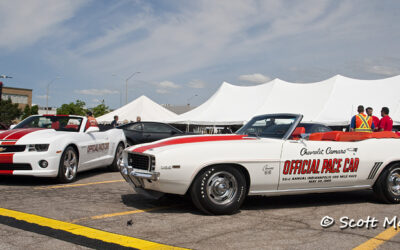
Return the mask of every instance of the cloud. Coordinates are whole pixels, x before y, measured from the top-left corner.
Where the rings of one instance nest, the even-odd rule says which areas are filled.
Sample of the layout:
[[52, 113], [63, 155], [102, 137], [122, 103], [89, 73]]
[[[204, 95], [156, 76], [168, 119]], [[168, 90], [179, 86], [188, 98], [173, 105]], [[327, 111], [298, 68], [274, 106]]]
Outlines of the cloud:
[[[46, 99], [47, 97], [46, 95], [35, 95], [36, 98], [41, 99]], [[48, 96], [49, 99], [50, 97], [51, 99], [51, 96]]]
[[177, 89], [175, 88], [180, 88], [180, 86], [170, 81], [163, 81], [159, 83], [159, 87], [164, 88], [172, 88]]
[[3, 39], [0, 39], [0, 48], [14, 49], [32, 44], [47, 36], [51, 36], [57, 29], [59, 25], [73, 17], [80, 8], [88, 2], [86, 0], [80, 1], [67, 0], [63, 1], [43, 0], [32, 0], [28, 1], [20, 0], [7, 0], [5, 1], [0, 1], [0, 15], [1, 31], [3, 35]]
[[241, 75], [240, 74], [239, 79], [245, 81], [256, 83], [265, 83], [270, 81], [271, 79], [271, 78], [262, 74], [258, 73], [253, 73], [255, 74]]
[[197, 89], [201, 89], [205, 87], [206, 85], [203, 81], [199, 80], [194, 80], [188, 83], [188, 87]]
[[119, 91], [107, 89], [86, 89], [84, 90], [75, 90], [75, 93], [85, 95], [91, 95], [98, 96], [114, 94], [118, 94], [119, 92]]
[[165, 89], [156, 89], [156, 92], [162, 94], [166, 94], [171, 92]]

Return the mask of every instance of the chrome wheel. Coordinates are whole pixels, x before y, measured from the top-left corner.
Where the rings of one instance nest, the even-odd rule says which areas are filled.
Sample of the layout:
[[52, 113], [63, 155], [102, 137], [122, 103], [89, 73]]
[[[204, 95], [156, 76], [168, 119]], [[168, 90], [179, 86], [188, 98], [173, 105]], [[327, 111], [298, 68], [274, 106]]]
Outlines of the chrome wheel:
[[66, 180], [70, 181], [74, 179], [76, 175], [78, 166], [78, 161], [76, 152], [72, 149], [68, 149], [66, 153], [65, 151], [65, 155], [63, 161], [63, 173]]
[[121, 162], [122, 162], [123, 154], [124, 149], [123, 146], [119, 146], [117, 149], [117, 151], [116, 156], [118, 169], [121, 168], [119, 167]]
[[206, 192], [209, 199], [214, 203], [219, 205], [223, 205], [232, 202], [235, 196], [238, 191], [238, 184], [236, 178], [231, 173], [224, 171], [220, 171], [222, 172], [217, 172], [212, 175], [208, 180], [206, 186]]
[[388, 188], [391, 193], [397, 196], [400, 195], [400, 168], [395, 168], [389, 173], [388, 178]]

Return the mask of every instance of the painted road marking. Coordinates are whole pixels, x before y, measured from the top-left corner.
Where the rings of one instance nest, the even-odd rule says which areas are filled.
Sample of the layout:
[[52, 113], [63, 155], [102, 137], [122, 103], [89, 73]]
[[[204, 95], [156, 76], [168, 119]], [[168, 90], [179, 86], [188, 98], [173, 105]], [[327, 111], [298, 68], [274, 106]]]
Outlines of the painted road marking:
[[92, 220], [108, 218], [117, 216], [121, 216], [126, 215], [139, 213], [157, 210], [166, 209], [174, 207], [180, 206], [180, 203], [179, 205], [163, 206], [145, 209], [140, 209], [128, 211], [121, 212], [108, 214], [99, 215], [88, 217], [81, 218], [73, 220], [72, 219], [72, 223], [76, 223], [81, 221]]
[[125, 182], [125, 180], [112, 180], [110, 181], [95, 182], [89, 183], [75, 184], [57, 185], [51, 186], [39, 187], [33, 188], [36, 189], [56, 189], [63, 188], [78, 187], [92, 185], [104, 184], [109, 183]]
[[384, 243], [392, 238], [397, 234], [400, 232], [400, 228], [396, 229], [392, 227], [390, 227], [384, 231], [373, 238], [363, 243], [354, 249], [355, 250], [374, 249], [375, 249], [380, 245]]
[[99, 247], [108, 249], [121, 247], [126, 247], [140, 249], [184, 249], [131, 237], [103, 231], [79, 225], [31, 214], [0, 208], [0, 223], [25, 230], [34, 232], [78, 244], [97, 248]]

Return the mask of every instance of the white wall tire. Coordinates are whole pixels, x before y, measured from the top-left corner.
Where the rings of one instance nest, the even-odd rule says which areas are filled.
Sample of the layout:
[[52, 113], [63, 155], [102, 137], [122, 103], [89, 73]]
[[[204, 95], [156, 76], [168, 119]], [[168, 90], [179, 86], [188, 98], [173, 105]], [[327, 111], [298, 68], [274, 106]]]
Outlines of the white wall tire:
[[234, 167], [222, 165], [220, 166], [215, 166], [209, 167], [202, 171], [195, 179], [191, 188], [190, 193], [193, 202], [199, 209], [208, 214], [214, 214], [218, 215], [223, 214], [232, 214], [238, 211], [246, 196], [247, 192], [246, 180], [242, 172]]
[[395, 163], [384, 169], [376, 182], [374, 186], [374, 191], [379, 199], [386, 203], [396, 203], [394, 204], [400, 203], [400, 163]]

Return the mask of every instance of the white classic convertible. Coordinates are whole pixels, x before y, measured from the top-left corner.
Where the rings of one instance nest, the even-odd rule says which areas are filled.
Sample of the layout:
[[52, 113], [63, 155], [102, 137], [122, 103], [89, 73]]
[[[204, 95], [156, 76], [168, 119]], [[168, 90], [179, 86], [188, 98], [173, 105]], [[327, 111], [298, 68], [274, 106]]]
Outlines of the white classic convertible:
[[375, 192], [385, 203], [400, 203], [400, 140], [398, 134], [391, 132], [382, 132], [372, 133], [335, 131], [311, 134], [306, 140], [300, 136], [305, 132], [304, 128], [298, 126], [303, 116], [296, 114], [274, 114], [255, 117], [233, 135], [217, 135], [189, 136], [170, 138], [151, 143], [132, 146], [124, 151], [121, 163], [121, 175], [139, 192], [144, 191], [155, 194], [168, 193], [183, 195], [188, 194], [199, 209], [210, 214], [231, 214], [238, 210], [247, 195], [266, 195], [266, 196], [320, 192], [346, 191], [373, 188]]
[[0, 133], [0, 175], [24, 175], [46, 177], [57, 177], [59, 181], [65, 183], [74, 181], [78, 172], [95, 168], [100, 167], [108, 166], [110, 170], [119, 171], [119, 161], [126, 144], [126, 139], [122, 130], [117, 129], [113, 129], [103, 132], [99, 132], [99, 128], [95, 125], [89, 123], [86, 117], [62, 115], [55, 116], [51, 115], [36, 116], [28, 117], [11, 130], [5, 131]]

